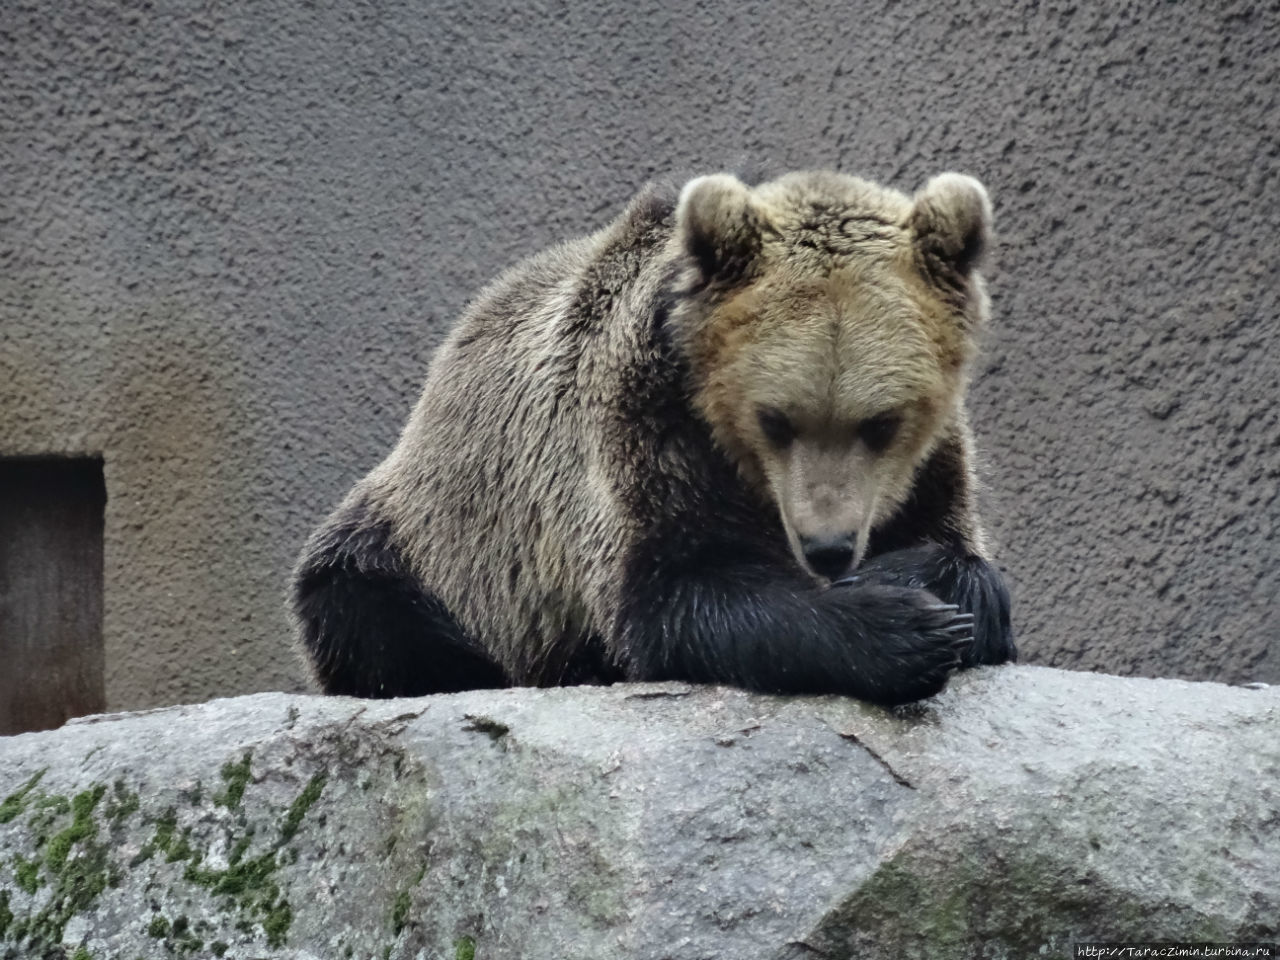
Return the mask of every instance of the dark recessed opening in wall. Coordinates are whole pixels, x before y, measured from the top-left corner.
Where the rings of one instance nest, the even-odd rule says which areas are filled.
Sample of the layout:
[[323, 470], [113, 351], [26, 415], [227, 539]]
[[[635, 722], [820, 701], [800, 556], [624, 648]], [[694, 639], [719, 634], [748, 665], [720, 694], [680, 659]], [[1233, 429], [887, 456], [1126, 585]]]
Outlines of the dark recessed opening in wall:
[[103, 530], [106, 495], [101, 458], [0, 458], [0, 735], [57, 727], [70, 717], [102, 711], [105, 707], [102, 625], [103, 597]]

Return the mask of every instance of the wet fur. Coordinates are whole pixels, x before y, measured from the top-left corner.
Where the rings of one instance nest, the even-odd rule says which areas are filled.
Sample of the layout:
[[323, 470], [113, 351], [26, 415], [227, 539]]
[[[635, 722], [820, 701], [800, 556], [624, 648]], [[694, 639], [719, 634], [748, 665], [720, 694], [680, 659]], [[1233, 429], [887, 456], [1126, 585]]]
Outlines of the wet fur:
[[[938, 691], [956, 666], [1012, 659], [1008, 593], [987, 558], [973, 499], [971, 440], [962, 407], [951, 409], [909, 473], [911, 485], [876, 529], [856, 583], [822, 587], [793, 559], [776, 505], [743, 451], [720, 428], [725, 415], [701, 389], [720, 334], [687, 328], [691, 310], [709, 316], [760, 279], [760, 249], [749, 233], [699, 248], [677, 233], [675, 185], [653, 185], [605, 230], [545, 252], [513, 268], [483, 292], [439, 350], [403, 435], [388, 458], [360, 482], [307, 544], [294, 577], [293, 606], [304, 650], [325, 691], [366, 696], [412, 695], [471, 687], [672, 679], [730, 683], [761, 690], [846, 693], [885, 704], [911, 701]], [[929, 332], [964, 368], [986, 307], [979, 279], [945, 242], [927, 245], [908, 198], [849, 178], [822, 174], [775, 189], [776, 207], [804, 213], [765, 240], [801, 268], [859, 255], [862, 244], [893, 248], [921, 313], [936, 313]]]

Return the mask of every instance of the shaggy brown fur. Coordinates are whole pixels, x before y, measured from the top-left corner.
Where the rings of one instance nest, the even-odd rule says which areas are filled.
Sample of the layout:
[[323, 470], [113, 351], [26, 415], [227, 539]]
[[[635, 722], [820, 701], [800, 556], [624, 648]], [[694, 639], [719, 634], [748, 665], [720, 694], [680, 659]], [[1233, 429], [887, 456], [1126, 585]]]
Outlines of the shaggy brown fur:
[[988, 561], [973, 500], [972, 455], [962, 396], [988, 303], [975, 267], [989, 234], [990, 204], [977, 181], [951, 173], [934, 179], [914, 199], [838, 173], [797, 173], [751, 188], [726, 175], [698, 178], [678, 192], [652, 185], [603, 231], [544, 252], [507, 272], [483, 292], [436, 354], [418, 404], [391, 456], [360, 482], [306, 546], [296, 575], [294, 609], [319, 683], [332, 692], [384, 697], [483, 686], [677, 678], [787, 691], [835, 691], [891, 704], [933, 694], [961, 661], [995, 663], [1013, 657], [1006, 591]]

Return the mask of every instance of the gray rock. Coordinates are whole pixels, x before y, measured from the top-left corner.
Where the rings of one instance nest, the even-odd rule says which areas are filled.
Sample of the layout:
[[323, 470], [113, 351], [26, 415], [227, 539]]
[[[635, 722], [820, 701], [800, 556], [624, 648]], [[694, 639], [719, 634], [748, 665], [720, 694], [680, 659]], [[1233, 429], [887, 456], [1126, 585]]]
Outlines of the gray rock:
[[408, 960], [520, 960], [1068, 957], [1074, 940], [1275, 940], [1280, 916], [1280, 692], [1012, 667], [964, 674], [937, 700], [896, 714], [841, 698], [782, 698], [680, 685], [498, 691], [380, 702], [270, 694], [74, 722], [58, 730], [0, 741], [0, 957], [404, 958]]

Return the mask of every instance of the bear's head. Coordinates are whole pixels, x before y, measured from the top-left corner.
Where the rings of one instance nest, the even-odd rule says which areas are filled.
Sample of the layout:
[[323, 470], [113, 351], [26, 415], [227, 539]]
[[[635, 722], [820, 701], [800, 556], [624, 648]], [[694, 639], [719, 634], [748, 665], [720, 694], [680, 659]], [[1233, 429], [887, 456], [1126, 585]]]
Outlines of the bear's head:
[[910, 494], [914, 474], [948, 430], [954, 430], [988, 301], [976, 268], [989, 238], [991, 210], [986, 191], [975, 179], [954, 173], [940, 174], [912, 198], [851, 177], [832, 173], [794, 173], [753, 188], [723, 173], [695, 179], [684, 187], [677, 206], [674, 242], [681, 270], [670, 322], [692, 371], [695, 406], [742, 473], [776, 501], [793, 553], [817, 577], [837, 578], [862, 560], [872, 527], [892, 514]]

